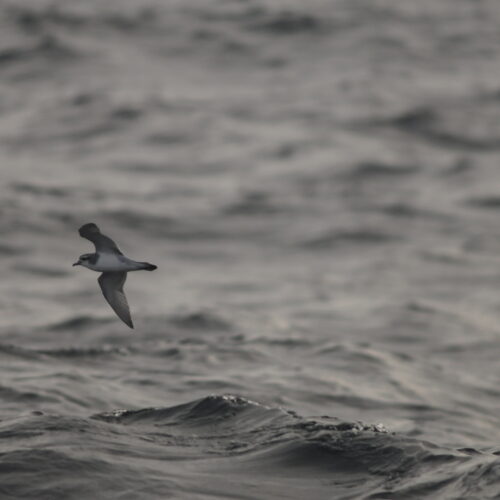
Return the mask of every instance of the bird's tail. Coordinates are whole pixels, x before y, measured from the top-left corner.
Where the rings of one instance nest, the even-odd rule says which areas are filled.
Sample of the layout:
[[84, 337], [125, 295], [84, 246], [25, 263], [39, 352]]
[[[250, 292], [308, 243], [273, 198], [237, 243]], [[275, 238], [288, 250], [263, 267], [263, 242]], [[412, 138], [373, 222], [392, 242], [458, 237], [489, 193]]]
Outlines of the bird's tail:
[[146, 262], [145, 262], [140, 263], [144, 266], [141, 268], [148, 271], [152, 271], [157, 269], [157, 266]]

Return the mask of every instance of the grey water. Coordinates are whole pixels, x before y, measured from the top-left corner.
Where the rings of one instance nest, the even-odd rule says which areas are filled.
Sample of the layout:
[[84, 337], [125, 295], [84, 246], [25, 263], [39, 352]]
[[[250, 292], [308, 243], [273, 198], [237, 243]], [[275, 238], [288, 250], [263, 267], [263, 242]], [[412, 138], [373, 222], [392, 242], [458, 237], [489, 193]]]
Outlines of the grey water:
[[[169, 0], [3, 1], [0, 5], [0, 259], [0, 499], [204, 499], [500, 499], [500, 4], [495, 0]], [[76, 231], [86, 222], [95, 222], [130, 257], [158, 264], [155, 273], [132, 273], [125, 287], [136, 327], [132, 332], [114, 314], [100, 295], [96, 273], [70, 266], [78, 256], [93, 249]]]

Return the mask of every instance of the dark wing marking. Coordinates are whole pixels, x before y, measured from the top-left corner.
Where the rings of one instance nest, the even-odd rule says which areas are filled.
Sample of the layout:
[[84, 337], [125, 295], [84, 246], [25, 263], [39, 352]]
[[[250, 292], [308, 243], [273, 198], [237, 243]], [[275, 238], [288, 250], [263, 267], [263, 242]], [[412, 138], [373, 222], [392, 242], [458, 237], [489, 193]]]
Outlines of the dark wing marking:
[[80, 236], [87, 239], [92, 242], [95, 246], [96, 252], [108, 253], [112, 252], [121, 255], [123, 255], [114, 241], [110, 238], [102, 234], [99, 229], [97, 225], [93, 223], [88, 223], [80, 227], [79, 232]]
[[127, 299], [123, 290], [123, 286], [126, 280], [127, 274], [126, 272], [106, 272], [101, 274], [98, 280], [100, 287], [105, 298], [114, 311], [121, 320], [131, 328], [134, 328], [131, 317]]

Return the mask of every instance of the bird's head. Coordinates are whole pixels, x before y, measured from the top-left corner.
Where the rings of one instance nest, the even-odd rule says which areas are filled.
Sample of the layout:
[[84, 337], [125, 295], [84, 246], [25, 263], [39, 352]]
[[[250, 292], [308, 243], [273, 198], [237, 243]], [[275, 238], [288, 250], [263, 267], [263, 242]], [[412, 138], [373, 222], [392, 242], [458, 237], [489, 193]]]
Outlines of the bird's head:
[[73, 262], [73, 266], [81, 265], [85, 267], [88, 267], [88, 264], [90, 264], [90, 260], [93, 254], [82, 254], [78, 259], [78, 261], [74, 263]]

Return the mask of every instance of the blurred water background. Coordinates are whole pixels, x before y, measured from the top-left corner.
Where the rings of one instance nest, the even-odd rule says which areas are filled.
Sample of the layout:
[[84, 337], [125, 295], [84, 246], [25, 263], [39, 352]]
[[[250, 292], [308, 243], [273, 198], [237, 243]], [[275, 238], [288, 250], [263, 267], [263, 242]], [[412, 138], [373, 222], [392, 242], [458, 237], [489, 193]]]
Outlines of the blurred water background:
[[[52, 1], [2, 0], [0, 12], [0, 218], [2, 277], [0, 284], [0, 498], [5, 499], [283, 499], [500, 498], [500, 166], [500, 5], [497, 0], [118, 0]], [[130, 257], [158, 264], [156, 273], [133, 273], [125, 287], [137, 329], [131, 332], [103, 301], [94, 273], [70, 265], [91, 247], [76, 231], [82, 223], [96, 222]]]

